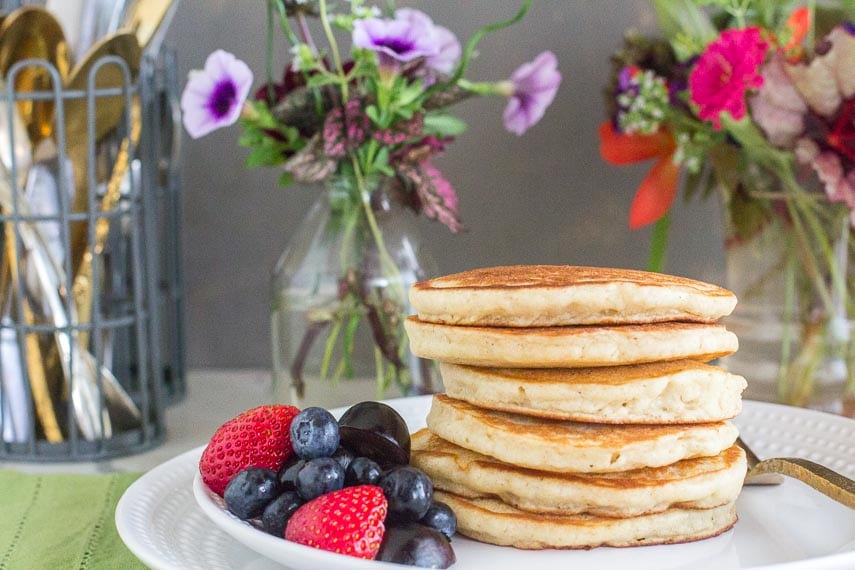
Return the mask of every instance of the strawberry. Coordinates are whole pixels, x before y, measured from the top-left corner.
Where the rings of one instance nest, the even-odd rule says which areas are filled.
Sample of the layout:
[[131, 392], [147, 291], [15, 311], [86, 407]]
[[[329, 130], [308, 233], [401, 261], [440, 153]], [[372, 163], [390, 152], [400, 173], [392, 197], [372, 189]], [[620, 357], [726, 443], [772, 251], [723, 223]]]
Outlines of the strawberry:
[[222, 496], [230, 480], [240, 471], [249, 467], [258, 467], [278, 471], [293, 452], [290, 439], [290, 426], [293, 418], [299, 413], [299, 409], [292, 406], [280, 405], [267, 405], [251, 409], [230, 420], [218, 428], [210, 440], [200, 459], [199, 467], [202, 480], [213, 491]]
[[285, 539], [301, 544], [324, 550], [361, 558], [370, 559], [374, 558], [381, 544], [385, 530], [384, 521], [387, 511], [387, 502], [380, 487], [371, 485], [361, 485], [347, 488], [320, 496], [305, 504], [297, 510], [288, 522], [285, 533]]

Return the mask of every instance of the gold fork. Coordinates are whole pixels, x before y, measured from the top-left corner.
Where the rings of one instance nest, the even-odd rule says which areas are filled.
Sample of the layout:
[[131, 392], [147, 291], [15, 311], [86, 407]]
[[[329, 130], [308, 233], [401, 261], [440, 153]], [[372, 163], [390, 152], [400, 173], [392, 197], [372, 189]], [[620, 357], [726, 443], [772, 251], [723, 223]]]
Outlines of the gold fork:
[[782, 475], [794, 478], [806, 484], [836, 501], [849, 507], [855, 509], [855, 481], [826, 467], [812, 461], [800, 458], [773, 458], [761, 460], [756, 455], [742, 439], [738, 438], [737, 443], [746, 453], [748, 469], [745, 480], [745, 485], [769, 485], [783, 482]]

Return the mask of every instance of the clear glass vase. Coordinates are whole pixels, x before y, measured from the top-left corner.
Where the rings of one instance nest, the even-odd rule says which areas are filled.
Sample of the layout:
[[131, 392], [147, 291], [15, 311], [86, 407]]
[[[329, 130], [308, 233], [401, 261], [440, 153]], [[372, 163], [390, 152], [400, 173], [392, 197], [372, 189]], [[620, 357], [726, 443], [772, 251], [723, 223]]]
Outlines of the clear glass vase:
[[402, 203], [402, 196], [388, 179], [358, 181], [341, 175], [327, 184], [279, 260], [274, 271], [271, 314], [275, 401], [301, 406], [314, 405], [333, 407], [370, 399], [431, 393], [441, 390], [441, 383], [430, 362], [415, 357], [410, 353], [403, 322], [411, 312], [407, 294], [412, 284], [435, 273], [434, 261], [427, 252], [415, 226], [415, 216]]
[[[740, 339], [739, 351], [725, 360], [726, 368], [747, 378], [746, 398], [814, 408], [855, 417], [855, 339], [853, 335], [853, 305], [855, 290], [855, 236], [850, 225], [849, 211], [844, 205], [828, 203], [821, 194], [805, 194], [798, 219], [794, 221], [792, 206], [781, 199], [752, 200], [725, 203], [727, 287], [736, 293], [740, 303], [725, 323]], [[730, 200], [740, 200], [740, 196], [731, 196]]]

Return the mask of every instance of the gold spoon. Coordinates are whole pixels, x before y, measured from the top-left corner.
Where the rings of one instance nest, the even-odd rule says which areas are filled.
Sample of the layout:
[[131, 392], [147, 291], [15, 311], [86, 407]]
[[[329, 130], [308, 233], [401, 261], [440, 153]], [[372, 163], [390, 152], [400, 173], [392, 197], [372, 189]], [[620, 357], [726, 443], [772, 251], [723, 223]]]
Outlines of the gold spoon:
[[179, 0], [134, 0], [128, 11], [124, 24], [124, 27], [128, 28], [134, 32], [141, 46], [146, 47], [152, 41], [170, 9], [176, 6]]
[[[121, 94], [113, 96], [101, 96], [96, 99], [94, 123], [95, 141], [90, 141], [87, 125], [88, 111], [86, 98], [68, 99], [65, 104], [65, 137], [68, 142], [66, 152], [74, 167], [75, 194], [71, 210], [78, 213], [88, 211], [89, 168], [88, 159], [88, 148], [114, 130], [124, 114], [125, 96]], [[93, 46], [71, 72], [66, 85], [67, 90], [88, 90], [90, 75], [98, 61], [107, 56], [118, 56], [126, 62], [133, 82], [139, 73], [141, 58], [141, 50], [136, 38], [132, 33], [120, 33], [101, 40]], [[120, 66], [108, 63], [99, 68], [94, 82], [96, 89], [120, 88], [126, 84]], [[71, 229], [72, 268], [78, 267], [87, 246], [87, 224], [83, 222], [73, 223]]]
[[[19, 61], [32, 58], [49, 62], [56, 68], [62, 78], [68, 77], [70, 63], [68, 48], [62, 28], [52, 14], [43, 8], [30, 6], [18, 9], [5, 18], [0, 26], [0, 73], [4, 78], [12, 66]], [[50, 136], [53, 129], [55, 108], [53, 99], [49, 98], [41, 101], [23, 100], [16, 101], [19, 111], [24, 120], [31, 143], [35, 146], [43, 139]], [[50, 91], [53, 87], [50, 74], [46, 69], [38, 66], [29, 66], [18, 71], [15, 78], [15, 89], [19, 92]]]

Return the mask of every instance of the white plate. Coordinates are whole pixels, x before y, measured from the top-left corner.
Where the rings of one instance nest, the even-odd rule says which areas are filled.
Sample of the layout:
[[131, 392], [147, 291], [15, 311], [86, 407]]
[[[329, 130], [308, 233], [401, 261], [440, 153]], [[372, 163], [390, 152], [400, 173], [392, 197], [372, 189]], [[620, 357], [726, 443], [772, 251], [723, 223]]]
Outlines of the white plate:
[[[525, 551], [482, 544], [457, 536], [453, 542], [458, 561], [454, 570], [480, 569], [501, 570], [537, 565], [538, 570], [581, 568], [588, 570], [631, 568], [635, 570], [718, 570], [733, 569], [818, 570], [855, 568], [855, 512], [790, 479], [778, 487], [747, 487], [738, 500], [739, 521], [734, 529], [716, 538], [683, 545], [653, 546], [622, 549], [602, 548], [586, 551]], [[149, 472], [128, 489], [117, 507], [116, 518], [119, 534], [131, 550], [147, 564], [155, 568], [213, 569], [218, 568], [276, 568], [275, 560], [293, 569], [352, 569], [379, 570], [396, 566], [331, 554], [278, 539], [253, 528], [229, 514], [201, 483], [193, 484], [202, 447], [181, 455]], [[736, 421], [744, 437], [761, 456], [800, 456], [817, 461], [855, 479], [855, 421], [803, 409], [746, 401], [742, 415]], [[430, 396], [389, 401], [404, 417], [413, 431], [423, 427]]]

